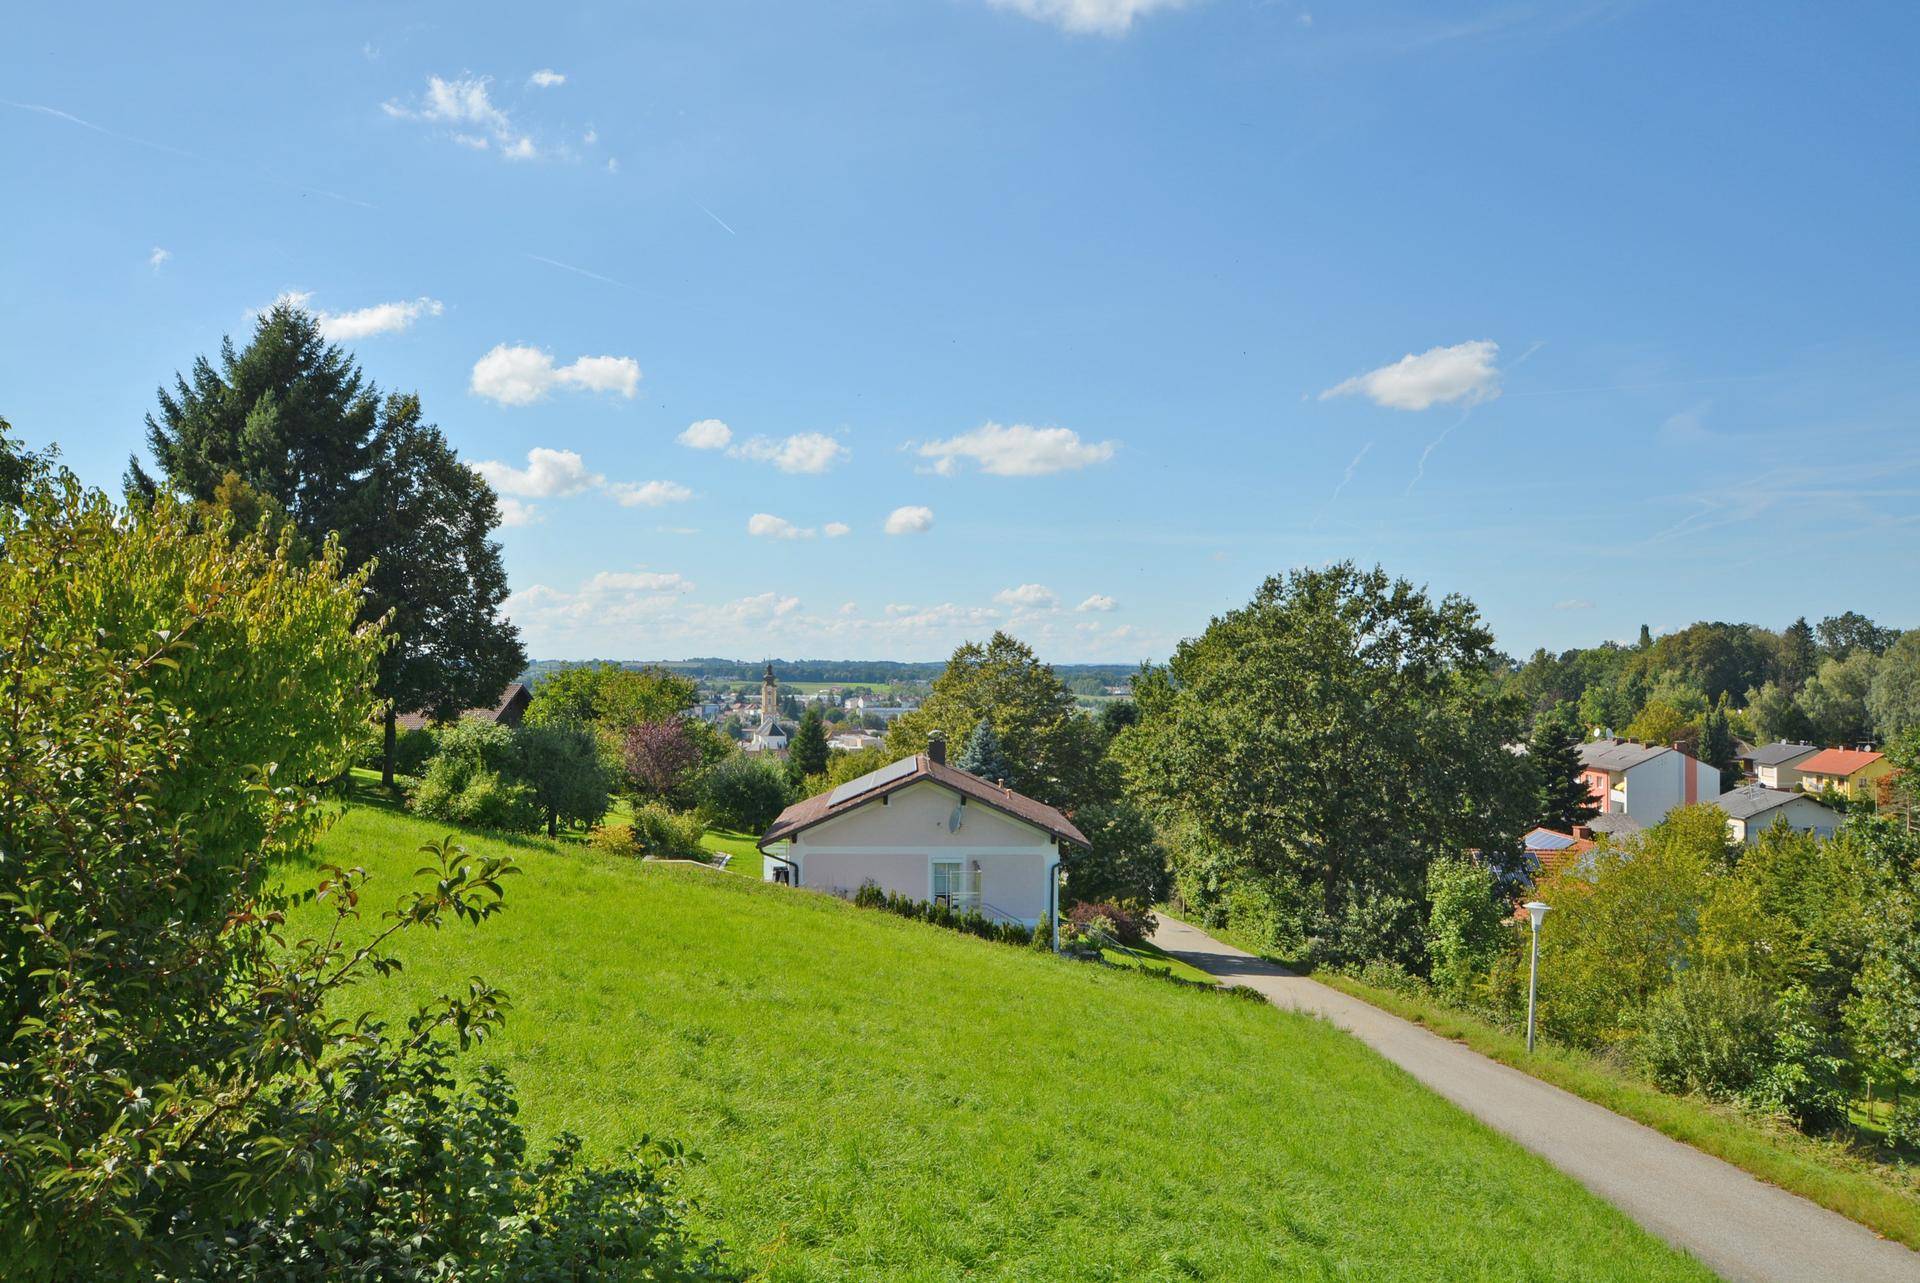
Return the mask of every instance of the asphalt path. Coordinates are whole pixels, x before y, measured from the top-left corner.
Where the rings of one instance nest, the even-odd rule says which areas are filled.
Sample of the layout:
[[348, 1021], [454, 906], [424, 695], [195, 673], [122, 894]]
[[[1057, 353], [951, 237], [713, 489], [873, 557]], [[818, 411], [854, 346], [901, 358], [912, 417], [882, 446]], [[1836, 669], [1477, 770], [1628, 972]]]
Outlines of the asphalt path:
[[1225, 982], [1252, 988], [1277, 1005], [1324, 1016], [1461, 1108], [1536, 1153], [1660, 1237], [1734, 1283], [1920, 1283], [1920, 1255], [1858, 1224], [1678, 1141], [1489, 1058], [1357, 999], [1213, 939], [1197, 928], [1163, 915], [1153, 940], [1161, 949]]

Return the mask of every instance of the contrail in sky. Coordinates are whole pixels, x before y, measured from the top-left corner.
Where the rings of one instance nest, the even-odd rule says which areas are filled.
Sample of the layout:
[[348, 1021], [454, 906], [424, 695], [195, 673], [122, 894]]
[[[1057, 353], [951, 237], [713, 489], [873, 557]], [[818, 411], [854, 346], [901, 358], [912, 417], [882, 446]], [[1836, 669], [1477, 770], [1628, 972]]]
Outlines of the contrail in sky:
[[1404, 494], [1410, 496], [1413, 490], [1424, 476], [1425, 465], [1432, 454], [1453, 432], [1467, 421], [1471, 414], [1473, 407], [1468, 407], [1457, 420], [1426, 446], [1418, 462], [1416, 474], [1410, 481]]
[[1317, 526], [1353, 478], [1360, 464], [1371, 450], [1375, 443], [1370, 441], [1364, 444], [1347, 466], [1341, 479], [1337, 484], [1310, 525], [1310, 529]]
[[730, 234], [737, 236], [736, 231], [717, 215], [698, 201], [694, 201], [697, 207], [701, 209], [710, 218]]
[[610, 277], [570, 264], [538, 254], [529, 253], [525, 256], [532, 260], [595, 280], [629, 290], [634, 288], [626, 283]]
[[[223, 164], [227, 163], [169, 144], [114, 130], [51, 106], [0, 99], [0, 105], [47, 116], [111, 138], [183, 158], [209, 164]], [[367, 209], [376, 208], [370, 203], [327, 190], [284, 179], [268, 171], [254, 170], [276, 184]]]

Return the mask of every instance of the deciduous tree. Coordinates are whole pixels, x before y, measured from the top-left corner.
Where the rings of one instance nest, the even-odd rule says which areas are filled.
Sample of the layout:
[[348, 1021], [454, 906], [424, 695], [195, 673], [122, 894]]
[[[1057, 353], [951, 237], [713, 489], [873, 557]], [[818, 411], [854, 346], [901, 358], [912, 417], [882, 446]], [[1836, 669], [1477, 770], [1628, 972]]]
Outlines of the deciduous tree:
[[1331, 955], [1350, 956], [1377, 939], [1403, 959], [1417, 960], [1428, 863], [1444, 854], [1516, 852], [1535, 805], [1532, 774], [1505, 747], [1519, 736], [1520, 701], [1493, 691], [1493, 638], [1470, 601], [1454, 595], [1435, 601], [1407, 581], [1342, 563], [1270, 578], [1248, 605], [1216, 619], [1200, 637], [1181, 643], [1167, 667], [1144, 674], [1133, 683], [1143, 720], [1118, 741], [1134, 796], [1144, 800], [1174, 849], [1182, 892], [1212, 912], [1224, 912], [1237, 885], [1250, 884], [1270, 903], [1288, 905], [1290, 948], [1314, 942]]

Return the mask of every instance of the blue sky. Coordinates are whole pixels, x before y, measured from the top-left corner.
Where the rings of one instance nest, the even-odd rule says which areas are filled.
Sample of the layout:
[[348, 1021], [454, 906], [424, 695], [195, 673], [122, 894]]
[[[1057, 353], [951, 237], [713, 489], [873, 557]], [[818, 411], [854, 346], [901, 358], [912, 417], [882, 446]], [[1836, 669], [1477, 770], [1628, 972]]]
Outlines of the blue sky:
[[1284, 568], [1352, 557], [1474, 599], [1515, 654], [1725, 617], [1773, 624], [1853, 608], [1904, 626], [1920, 625], [1920, 96], [1911, 88], [1920, 17], [1909, 5], [1813, 6], [1299, 4], [1256, 0], [896, 0], [802, 4], [204, 6], [190, 23], [148, 7], [23, 9], [0, 52], [0, 412], [95, 483], [115, 484], [159, 384], [283, 293], [303, 295], [384, 387], [416, 390], [460, 451], [497, 481], [517, 524], [502, 531], [518, 619], [536, 657], [782, 655], [930, 658], [1003, 625], [1060, 661], [1156, 658]]

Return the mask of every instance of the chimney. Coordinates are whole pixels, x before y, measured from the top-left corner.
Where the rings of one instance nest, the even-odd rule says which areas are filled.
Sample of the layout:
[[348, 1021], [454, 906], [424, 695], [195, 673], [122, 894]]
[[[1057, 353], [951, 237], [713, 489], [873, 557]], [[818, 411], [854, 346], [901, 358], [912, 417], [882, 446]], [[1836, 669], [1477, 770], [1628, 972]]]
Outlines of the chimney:
[[1571, 836], [1577, 840], [1591, 840], [1591, 830], [1588, 826], [1582, 825], [1576, 825], [1572, 827]]
[[942, 732], [935, 730], [929, 736], [927, 748], [927, 756], [934, 765], [944, 765], [946, 761], [946, 745], [944, 736]]
[[1671, 745], [1672, 749], [1678, 752], [1685, 753], [1688, 751], [1688, 745], [1686, 741], [1682, 740], [1674, 740]]

